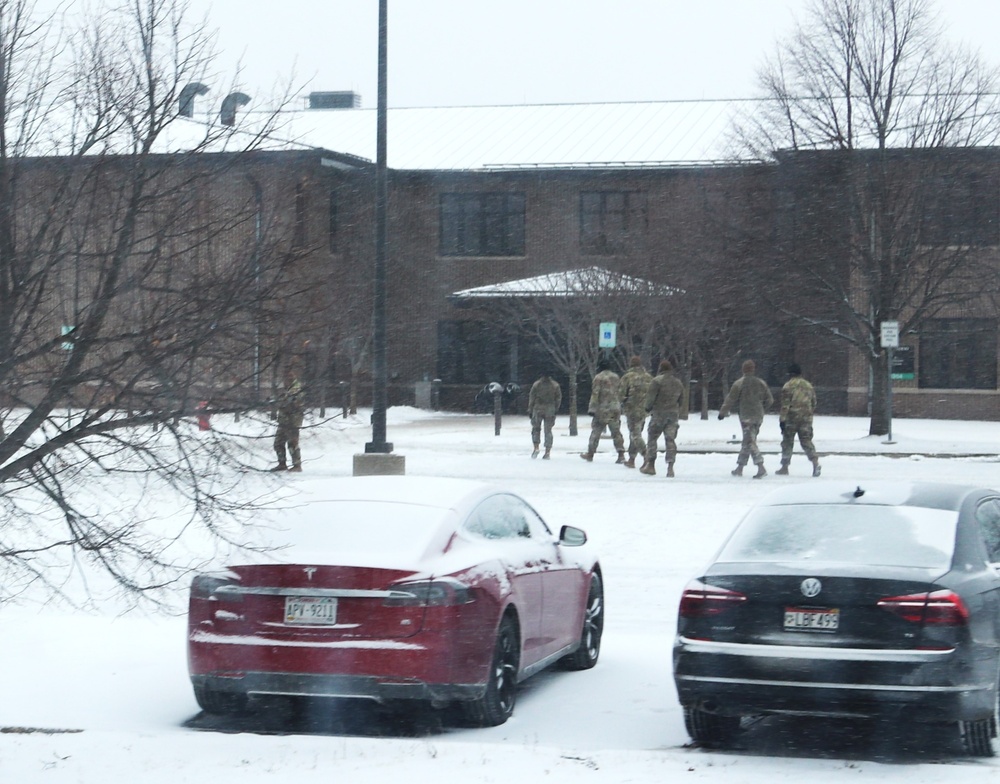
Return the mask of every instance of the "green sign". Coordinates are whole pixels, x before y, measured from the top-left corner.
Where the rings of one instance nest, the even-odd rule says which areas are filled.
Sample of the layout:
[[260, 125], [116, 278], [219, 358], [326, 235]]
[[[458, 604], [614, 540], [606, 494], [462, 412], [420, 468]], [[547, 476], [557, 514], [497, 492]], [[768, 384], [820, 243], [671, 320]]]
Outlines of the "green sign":
[[890, 370], [892, 380], [913, 380], [915, 377], [915, 371], [913, 350], [913, 346], [900, 346], [892, 350], [892, 362]]

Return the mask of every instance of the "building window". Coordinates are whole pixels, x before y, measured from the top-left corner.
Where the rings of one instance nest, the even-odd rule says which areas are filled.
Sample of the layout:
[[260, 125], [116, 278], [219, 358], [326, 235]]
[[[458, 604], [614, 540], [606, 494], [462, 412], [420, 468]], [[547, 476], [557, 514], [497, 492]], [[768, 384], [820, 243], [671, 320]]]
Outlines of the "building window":
[[338, 198], [336, 189], [330, 189], [329, 198], [328, 231], [329, 251], [336, 254], [338, 250], [338, 218]]
[[932, 319], [925, 322], [921, 329], [919, 344], [919, 387], [924, 388], [955, 389], [997, 389], [997, 321], [993, 319], [956, 318], [952, 319]]
[[[505, 383], [511, 379], [510, 361], [512, 344], [516, 339], [493, 324], [476, 321], [439, 321], [438, 326], [438, 344], [437, 375], [445, 384], [470, 384], [479, 385], [491, 382]], [[470, 398], [468, 402], [470, 407], [474, 401]]]
[[440, 255], [445, 256], [523, 256], [525, 252], [525, 197], [523, 193], [447, 193], [440, 196]]
[[952, 173], [928, 178], [920, 227], [920, 241], [922, 245], [934, 247], [992, 247], [1000, 245], [1000, 184], [993, 172]]
[[609, 255], [623, 253], [634, 247], [645, 235], [647, 220], [646, 198], [644, 193], [625, 191], [598, 191], [580, 193], [580, 236], [581, 252], [586, 254]]

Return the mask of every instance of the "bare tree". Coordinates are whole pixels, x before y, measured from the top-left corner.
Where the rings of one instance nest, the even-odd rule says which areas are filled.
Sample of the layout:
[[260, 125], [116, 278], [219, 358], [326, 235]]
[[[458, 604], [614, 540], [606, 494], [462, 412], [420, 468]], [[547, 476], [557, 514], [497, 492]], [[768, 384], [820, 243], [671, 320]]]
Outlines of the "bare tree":
[[[569, 435], [578, 434], [579, 394], [579, 376], [584, 373], [592, 377], [602, 356], [609, 358], [622, 369], [631, 353], [646, 353], [664, 315], [663, 304], [677, 292], [670, 287], [596, 267], [546, 275], [520, 281], [520, 287], [502, 285], [493, 291], [488, 288], [476, 296], [485, 310], [492, 313], [498, 322], [519, 325], [520, 333], [537, 342], [554, 366], [568, 381]], [[613, 349], [600, 348], [599, 324], [611, 321], [617, 325], [617, 346]]]
[[[241, 167], [248, 153], [261, 145], [273, 123], [265, 118], [252, 134], [234, 124], [193, 124], [177, 114], [183, 89], [206, 78], [213, 64], [212, 40], [176, 0], [133, 0], [82, 20], [80, 27], [35, 15], [29, 0], [0, 0], [0, 385], [4, 418], [0, 447], [0, 602], [39, 581], [55, 591], [80, 559], [99, 565], [127, 592], [135, 593], [175, 578], [180, 564], [175, 538], [194, 522], [211, 536], [223, 536], [244, 507], [234, 468], [242, 457], [230, 441], [194, 428], [190, 419], [204, 399], [218, 412], [251, 406], [266, 364], [262, 328], [283, 285], [283, 265], [292, 257], [282, 233], [262, 211], [259, 194]], [[183, 511], [181, 521], [155, 514], [164, 498]]]
[[880, 347], [880, 324], [887, 320], [899, 320], [904, 335], [945, 310], [970, 302], [982, 293], [982, 285], [971, 285], [981, 274], [983, 238], [948, 229], [963, 222], [962, 210], [970, 210], [979, 193], [996, 195], [994, 183], [983, 178], [984, 167], [974, 165], [968, 156], [944, 153], [945, 148], [966, 148], [994, 143], [1000, 131], [997, 72], [975, 54], [947, 44], [930, 0], [812, 0], [803, 20], [759, 74], [766, 101], [736, 129], [740, 141], [759, 157], [778, 161], [778, 249], [783, 263], [773, 277], [784, 284], [760, 289], [775, 308], [856, 347], [868, 360], [872, 382], [871, 435], [887, 433], [889, 409], [887, 354]]

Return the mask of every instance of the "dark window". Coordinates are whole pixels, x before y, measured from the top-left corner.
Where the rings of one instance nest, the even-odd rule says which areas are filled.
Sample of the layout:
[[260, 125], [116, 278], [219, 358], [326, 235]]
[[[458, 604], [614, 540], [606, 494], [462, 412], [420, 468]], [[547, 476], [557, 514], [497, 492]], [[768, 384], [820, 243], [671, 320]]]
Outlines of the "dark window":
[[447, 193], [440, 196], [440, 255], [445, 256], [523, 256], [525, 252], [525, 197], [523, 193]]
[[977, 506], [976, 516], [984, 544], [987, 550], [989, 561], [994, 564], [1000, 562], [1000, 501], [996, 499], [988, 499]]
[[329, 193], [328, 237], [329, 241], [329, 251], [335, 254], [338, 250], [338, 199], [336, 189], [331, 189]]
[[920, 240], [923, 245], [937, 247], [965, 246], [978, 247], [990, 247], [1000, 245], [1000, 185], [996, 174], [991, 172], [980, 172], [968, 173], [953, 172], [928, 178], [920, 230]]
[[485, 384], [491, 382], [506, 383], [510, 375], [511, 337], [506, 332], [492, 324], [475, 321], [440, 321], [438, 325], [438, 360], [437, 375], [446, 384]]
[[624, 191], [603, 191], [599, 192], [584, 192], [580, 194], [580, 235], [581, 251], [586, 254], [609, 255], [625, 252], [634, 246], [644, 237], [647, 223], [646, 197], [644, 193]]
[[996, 389], [997, 339], [997, 322], [993, 319], [957, 319], [932, 319], [925, 322], [920, 331], [919, 350], [919, 387], [924, 388], [963, 389]]

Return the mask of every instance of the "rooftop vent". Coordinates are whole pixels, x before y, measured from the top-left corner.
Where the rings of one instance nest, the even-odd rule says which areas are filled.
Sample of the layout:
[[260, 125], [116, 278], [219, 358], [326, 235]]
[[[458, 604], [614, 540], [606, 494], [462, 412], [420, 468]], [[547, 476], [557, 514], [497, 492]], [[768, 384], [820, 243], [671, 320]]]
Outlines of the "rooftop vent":
[[309, 109], [347, 109], [360, 108], [361, 104], [361, 96], [353, 91], [341, 91], [339, 92], [313, 92], [309, 94]]

